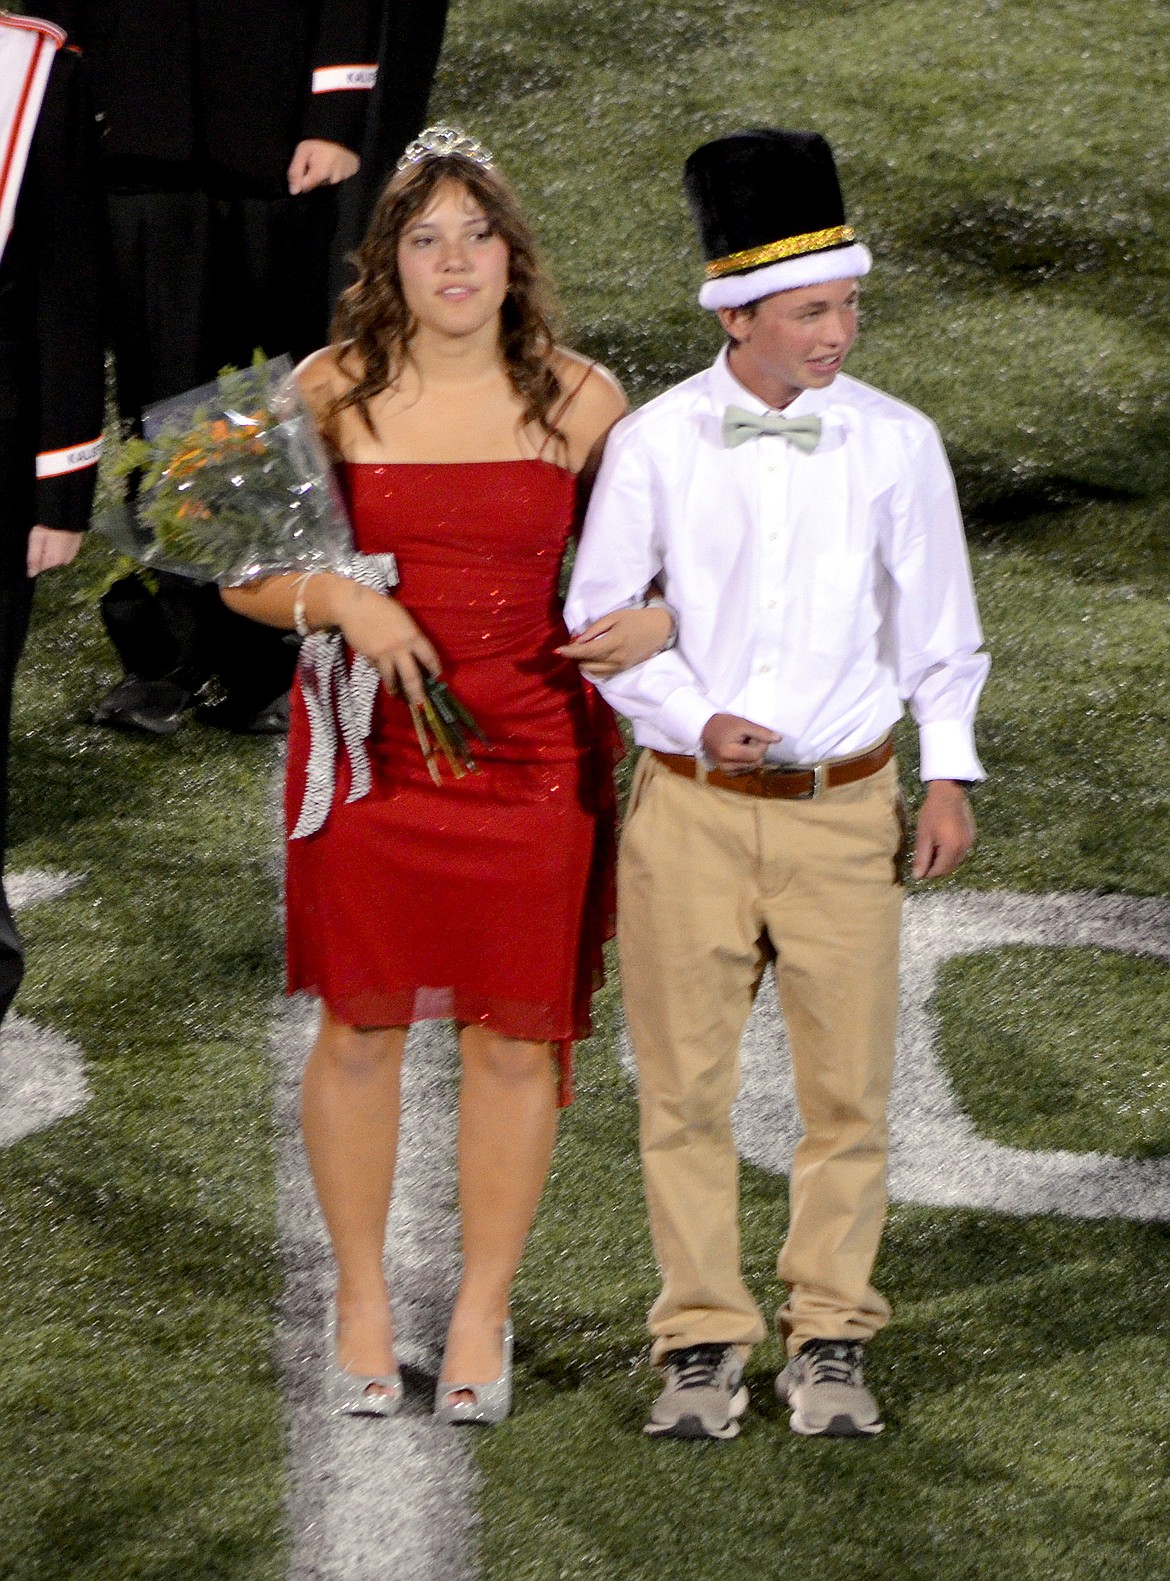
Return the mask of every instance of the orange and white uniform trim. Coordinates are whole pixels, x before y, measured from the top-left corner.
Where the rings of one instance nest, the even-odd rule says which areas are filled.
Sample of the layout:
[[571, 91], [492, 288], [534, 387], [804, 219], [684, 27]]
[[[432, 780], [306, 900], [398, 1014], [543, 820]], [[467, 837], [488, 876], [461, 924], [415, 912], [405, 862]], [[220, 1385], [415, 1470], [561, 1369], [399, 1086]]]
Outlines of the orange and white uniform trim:
[[80, 444], [39, 453], [36, 458], [36, 475], [38, 479], [55, 477], [83, 470], [99, 462], [103, 441], [99, 435], [96, 439]]
[[54, 25], [39, 19], [0, 14], [0, 256], [10, 233], [30, 147], [55, 54], [65, 41], [65, 33]]
[[376, 64], [357, 64], [353, 65], [340, 65], [315, 68], [312, 74], [311, 90], [314, 95], [338, 91], [370, 91], [375, 86], [378, 69]]

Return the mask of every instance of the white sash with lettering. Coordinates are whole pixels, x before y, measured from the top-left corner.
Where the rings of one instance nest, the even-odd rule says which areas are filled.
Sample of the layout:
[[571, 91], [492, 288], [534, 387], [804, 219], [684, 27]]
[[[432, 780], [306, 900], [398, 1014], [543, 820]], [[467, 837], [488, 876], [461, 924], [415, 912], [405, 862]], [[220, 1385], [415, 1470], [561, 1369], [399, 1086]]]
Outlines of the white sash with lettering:
[[0, 14], [0, 258], [11, 232], [16, 205], [27, 162], [29, 150], [56, 50], [63, 44], [65, 35], [56, 27], [39, 19], [18, 17]]

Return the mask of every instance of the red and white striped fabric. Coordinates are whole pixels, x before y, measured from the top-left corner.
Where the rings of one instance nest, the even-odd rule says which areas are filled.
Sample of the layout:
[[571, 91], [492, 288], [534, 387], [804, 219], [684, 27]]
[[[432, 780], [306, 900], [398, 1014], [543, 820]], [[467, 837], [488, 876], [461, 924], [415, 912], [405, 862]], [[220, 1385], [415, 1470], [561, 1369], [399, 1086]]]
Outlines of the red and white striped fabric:
[[55, 54], [65, 41], [65, 33], [55, 25], [39, 19], [0, 13], [0, 257], [11, 232], [16, 205], [34, 131]]

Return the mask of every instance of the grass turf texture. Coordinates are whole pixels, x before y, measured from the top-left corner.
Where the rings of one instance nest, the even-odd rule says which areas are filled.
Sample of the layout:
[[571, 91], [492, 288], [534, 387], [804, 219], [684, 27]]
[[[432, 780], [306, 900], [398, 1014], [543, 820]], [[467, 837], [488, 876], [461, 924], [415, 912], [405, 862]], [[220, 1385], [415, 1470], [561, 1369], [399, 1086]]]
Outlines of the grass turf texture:
[[[1168, 531], [1167, 152], [1154, 135], [1168, 83], [1159, 5], [645, 0], [483, 0], [455, 7], [434, 113], [461, 119], [494, 148], [538, 225], [580, 343], [613, 367], [639, 401], [707, 362], [718, 340], [693, 300], [699, 268], [676, 175], [691, 146], [752, 121], [820, 127], [836, 143], [855, 222], [879, 254], [853, 371], [929, 410], [949, 442], [971, 524], [976, 576], [995, 666], [981, 717], [983, 846], [961, 877], [967, 887], [1167, 892], [1170, 810], [1165, 771]], [[0, 1573], [17, 1581], [274, 1577], [281, 1573], [279, 1411], [268, 1356], [276, 1282], [264, 1024], [278, 972], [263, 818], [267, 749], [192, 729], [161, 746], [108, 735], [73, 722], [111, 674], [93, 617], [68, 605], [72, 576], [46, 581], [16, 728], [12, 864], [85, 870], [87, 887], [24, 918], [31, 968], [19, 1009], [84, 1044], [96, 1099], [83, 1114], [0, 1154], [4, 1270], [0, 1315]], [[655, 1290], [636, 1169], [634, 1102], [612, 1056], [616, 1001], [610, 985], [518, 1289], [519, 1412], [477, 1446], [485, 1477], [483, 1564], [490, 1579], [811, 1576], [833, 1581], [1133, 1578], [1170, 1573], [1170, 1538], [1164, 1521], [1166, 1228], [895, 1207], [877, 1275], [897, 1314], [870, 1367], [891, 1427], [870, 1446], [796, 1442], [769, 1394], [775, 1347], [756, 1352], [749, 1376], [758, 1407], [735, 1446], [648, 1445], [637, 1432], [655, 1385], [644, 1366], [643, 1316]], [[1164, 968], [1081, 952], [1007, 952], [953, 963], [942, 980], [943, 1043], [963, 1100], [987, 1134], [1025, 1145], [1102, 1147], [1137, 1156], [1164, 1143]], [[743, 1175], [745, 1269], [761, 1300], [774, 1305], [773, 1255], [784, 1223], [784, 1185], [750, 1167]], [[1104, 1041], [1109, 1065], [1081, 1064]]]
[[273, 1228], [275, 1185], [265, 1033], [278, 972], [274, 896], [263, 866], [273, 845], [264, 803], [272, 748], [191, 729], [162, 744], [98, 730], [77, 720], [114, 677], [94, 613], [70, 602], [102, 553], [95, 545], [88, 566], [45, 577], [14, 730], [10, 870], [40, 866], [87, 875], [74, 894], [21, 915], [30, 955], [18, 1011], [82, 1044], [95, 1097], [82, 1113], [0, 1152], [0, 1570], [6, 1581], [269, 1581], [283, 1573], [281, 1411], [270, 1357], [273, 1313], [281, 1282]]
[[[939, 423], [956, 467], [994, 665], [979, 734], [991, 780], [976, 801], [984, 842], [961, 876], [966, 887], [1168, 892], [1170, 795], [1166, 771], [1170, 443], [1166, 270], [1170, 157], [1155, 131], [1168, 84], [1163, 9], [1155, 5], [744, 0], [573, 4], [484, 0], [456, 11], [433, 109], [482, 135], [516, 183], [544, 241], [579, 343], [616, 371], [639, 402], [709, 361], [719, 335], [693, 302], [700, 270], [677, 174], [697, 142], [747, 123], [818, 127], [837, 147], [852, 216], [878, 258], [850, 371], [926, 409]], [[646, 1444], [638, 1432], [656, 1385], [644, 1365], [643, 1315], [656, 1290], [637, 1177], [634, 1101], [612, 1058], [612, 1023], [581, 1059], [581, 1099], [565, 1119], [552, 1182], [518, 1287], [519, 1413], [478, 1447], [485, 1478], [483, 1561], [491, 1581], [810, 1574], [826, 1580], [1138, 1577], [1170, 1572], [1170, 1539], [1159, 1494], [1167, 1467], [1164, 1367], [1167, 1229], [894, 1207], [877, 1274], [897, 1313], [870, 1365], [890, 1426], [876, 1445], [809, 1444], [791, 1436], [769, 1390], [778, 1348], [757, 1351], [748, 1374], [758, 1408], [734, 1447]], [[1007, 951], [951, 962], [942, 978], [943, 1056], [983, 1134], [1024, 1146], [1090, 1148], [1141, 1156], [1166, 1147], [1165, 965], [1090, 951]], [[744, 1262], [752, 1288], [775, 1306], [774, 1254], [785, 1220], [785, 1185], [750, 1167], [743, 1171]], [[902, 732], [902, 759], [914, 770], [913, 735]]]

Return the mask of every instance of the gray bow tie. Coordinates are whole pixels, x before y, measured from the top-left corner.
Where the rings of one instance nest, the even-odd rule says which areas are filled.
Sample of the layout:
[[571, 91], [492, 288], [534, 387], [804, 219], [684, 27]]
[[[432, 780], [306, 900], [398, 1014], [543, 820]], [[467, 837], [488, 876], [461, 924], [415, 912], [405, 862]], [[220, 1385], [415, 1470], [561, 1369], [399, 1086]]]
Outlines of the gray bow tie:
[[777, 414], [757, 414], [736, 405], [730, 405], [725, 409], [722, 434], [726, 448], [733, 448], [751, 439], [764, 435], [783, 437], [805, 453], [814, 452], [821, 436], [822, 422], [819, 416], [809, 415], [789, 419]]

